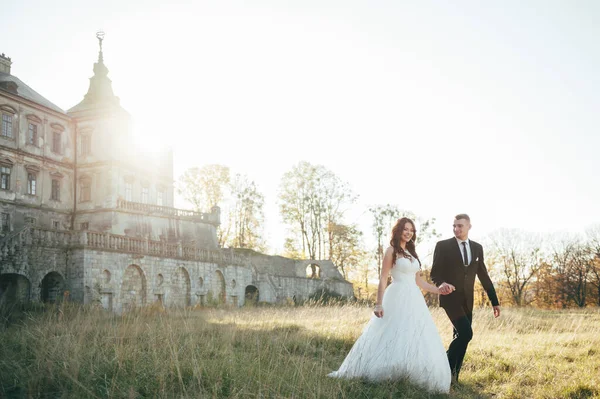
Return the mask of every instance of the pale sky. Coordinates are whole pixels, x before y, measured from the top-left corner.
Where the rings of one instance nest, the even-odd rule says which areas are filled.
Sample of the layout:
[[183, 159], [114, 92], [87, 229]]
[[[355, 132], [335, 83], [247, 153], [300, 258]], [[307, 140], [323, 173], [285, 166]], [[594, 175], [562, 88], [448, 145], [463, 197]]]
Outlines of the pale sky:
[[86, 92], [98, 49], [95, 31], [105, 30], [104, 54], [115, 93], [134, 118], [138, 135], [173, 144], [176, 177], [189, 167], [219, 162], [254, 179], [266, 198], [267, 242], [274, 251], [282, 248], [285, 230], [281, 225], [276, 196], [282, 175], [301, 160], [324, 165], [350, 184], [360, 201], [347, 213], [347, 222], [357, 222], [366, 234], [371, 235], [369, 205], [390, 202], [426, 218], [437, 217], [439, 230], [450, 237], [453, 214], [468, 212], [474, 224], [471, 237], [478, 240], [499, 227], [515, 227], [537, 232], [578, 231], [600, 220], [600, 188], [596, 176], [599, 169], [600, 50], [599, 38], [600, 1], [525, 1], [479, 2], [343, 0], [178, 1], [169, 3], [151, 0], [67, 1], [22, 0], [3, 3], [0, 15], [0, 50], [13, 59], [12, 73], [64, 110], [78, 103]]

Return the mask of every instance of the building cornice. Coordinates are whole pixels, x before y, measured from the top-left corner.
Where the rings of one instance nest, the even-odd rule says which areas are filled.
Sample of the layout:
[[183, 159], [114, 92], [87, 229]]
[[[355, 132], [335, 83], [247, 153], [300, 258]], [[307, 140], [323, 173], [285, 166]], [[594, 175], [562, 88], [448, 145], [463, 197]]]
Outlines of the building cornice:
[[44, 106], [35, 102], [14, 94], [1, 89], [0, 90], [0, 95], [4, 96], [15, 101], [47, 113], [60, 118], [70, 123], [74, 123], [73, 118], [66, 114], [61, 113]]
[[31, 209], [35, 209], [46, 212], [48, 211], [62, 214], [66, 215], [70, 215], [73, 213], [72, 209], [62, 209], [58, 208], [50, 207], [44, 204], [40, 205], [41, 204], [32, 204], [24, 202], [17, 200], [8, 200], [0, 199], [0, 203], [4, 204], [8, 204]]
[[[116, 160], [111, 161], [98, 161], [90, 163], [80, 164], [76, 166], [78, 170], [90, 169], [109, 166], [110, 167], [114, 166], [122, 168], [126, 168], [132, 170], [137, 174], [143, 174], [145, 175], [148, 171], [129, 163]], [[159, 174], [156, 174], [156, 176], [162, 179], [168, 180], [171, 184], [174, 183], [174, 179], [171, 176]]]
[[54, 160], [50, 158], [27, 152], [21, 149], [16, 149], [11, 147], [5, 146], [0, 144], [0, 150], [4, 150], [13, 153], [17, 155], [30, 157], [41, 161], [45, 163], [49, 163], [55, 165], [64, 167], [68, 169], [74, 169], [74, 163], [67, 163]]

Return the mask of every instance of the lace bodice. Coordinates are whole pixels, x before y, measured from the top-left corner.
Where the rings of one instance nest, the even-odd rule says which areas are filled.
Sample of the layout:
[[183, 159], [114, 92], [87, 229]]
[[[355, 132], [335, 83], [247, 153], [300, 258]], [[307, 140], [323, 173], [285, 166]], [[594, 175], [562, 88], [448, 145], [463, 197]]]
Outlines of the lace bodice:
[[398, 280], [409, 277], [414, 281], [415, 273], [419, 271], [419, 263], [414, 257], [408, 258], [400, 256], [396, 259], [396, 264], [392, 267], [391, 271], [391, 275], [394, 280]]

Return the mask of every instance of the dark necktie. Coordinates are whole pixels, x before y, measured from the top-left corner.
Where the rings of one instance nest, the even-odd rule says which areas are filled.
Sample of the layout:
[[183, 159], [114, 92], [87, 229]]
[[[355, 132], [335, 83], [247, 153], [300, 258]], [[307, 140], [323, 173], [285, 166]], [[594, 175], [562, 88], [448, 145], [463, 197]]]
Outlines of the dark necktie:
[[467, 266], [469, 265], [468, 260], [468, 256], [467, 252], [466, 243], [464, 240], [462, 243], [463, 247], [463, 251], [464, 265]]

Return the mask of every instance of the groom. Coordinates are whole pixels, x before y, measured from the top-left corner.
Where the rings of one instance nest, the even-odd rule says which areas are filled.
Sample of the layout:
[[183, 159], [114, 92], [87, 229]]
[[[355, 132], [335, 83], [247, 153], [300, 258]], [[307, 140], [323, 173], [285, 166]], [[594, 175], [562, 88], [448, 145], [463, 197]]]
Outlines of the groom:
[[454, 335], [447, 352], [453, 382], [458, 381], [458, 377], [467, 348], [469, 342], [474, 334], [471, 327], [474, 295], [474, 288], [475, 276], [477, 275], [492, 304], [495, 318], [500, 315], [500, 307], [495, 290], [484, 263], [483, 249], [481, 245], [468, 239], [468, 233], [471, 228], [469, 215], [460, 214], [455, 217], [453, 228], [455, 237], [447, 240], [440, 241], [436, 244], [431, 272], [431, 278], [442, 294], [452, 291], [449, 284], [455, 287], [455, 291], [447, 295], [440, 296], [440, 306], [443, 307], [454, 327]]

